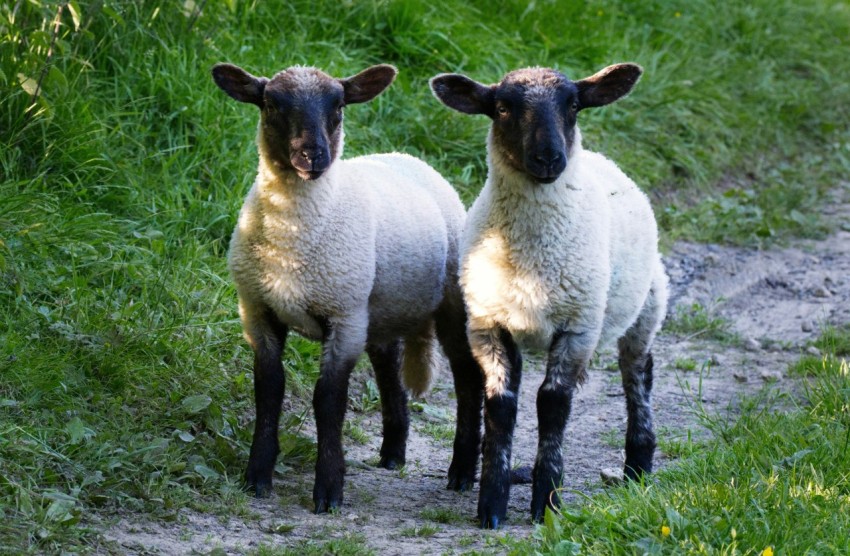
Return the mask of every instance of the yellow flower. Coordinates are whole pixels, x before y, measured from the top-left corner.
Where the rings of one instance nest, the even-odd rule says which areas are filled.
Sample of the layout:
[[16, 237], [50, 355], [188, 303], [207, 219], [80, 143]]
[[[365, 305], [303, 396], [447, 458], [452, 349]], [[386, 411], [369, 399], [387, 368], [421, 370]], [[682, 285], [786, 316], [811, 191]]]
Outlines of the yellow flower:
[[[670, 535], [671, 531], [670, 527], [666, 525], [662, 525], [661, 529], [661, 533], [662, 537], [667, 537]], [[772, 554], [771, 554], [767, 556], [772, 556]]]
[[681, 12], [676, 11], [674, 15], [676, 18], [680, 18], [681, 16]]
[[761, 556], [774, 556], [774, 554], [773, 550], [771, 546], [768, 546], [761, 552]]

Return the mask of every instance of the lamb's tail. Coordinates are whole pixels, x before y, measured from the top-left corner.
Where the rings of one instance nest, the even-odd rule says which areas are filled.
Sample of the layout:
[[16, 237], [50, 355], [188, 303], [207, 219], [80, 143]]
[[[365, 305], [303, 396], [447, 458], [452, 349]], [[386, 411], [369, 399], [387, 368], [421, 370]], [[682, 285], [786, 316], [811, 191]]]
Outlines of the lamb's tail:
[[401, 372], [404, 384], [413, 397], [418, 397], [426, 393], [431, 387], [436, 378], [443, 363], [442, 356], [437, 342], [434, 323], [430, 322], [427, 326], [416, 334], [405, 337]]

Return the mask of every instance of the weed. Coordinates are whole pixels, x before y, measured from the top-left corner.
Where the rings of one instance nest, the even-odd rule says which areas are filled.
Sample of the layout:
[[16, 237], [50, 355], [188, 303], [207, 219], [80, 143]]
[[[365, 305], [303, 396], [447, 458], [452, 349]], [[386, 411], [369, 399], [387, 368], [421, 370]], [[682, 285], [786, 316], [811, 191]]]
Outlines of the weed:
[[697, 361], [692, 358], [677, 358], [674, 363], [674, 368], [678, 370], [685, 371], [693, 371], [697, 369], [698, 365]]
[[354, 397], [350, 398], [350, 404], [353, 410], [359, 413], [372, 413], [380, 409], [380, 395], [376, 384], [374, 380], [368, 379], [364, 384], [363, 390], [359, 397]]
[[444, 508], [426, 508], [420, 512], [420, 518], [442, 524], [452, 524], [456, 525], [468, 522], [468, 520], [463, 514], [456, 510]]
[[435, 423], [425, 423], [418, 428], [419, 431], [435, 440], [438, 444], [445, 446], [451, 446], [454, 440], [455, 426], [451, 424]]
[[714, 315], [712, 311], [698, 303], [694, 303], [689, 307], [678, 306], [674, 317], [665, 321], [664, 329], [669, 332], [690, 339], [698, 337], [726, 342], [731, 342], [737, 340], [737, 336], [731, 331], [729, 322], [721, 317]]
[[442, 531], [439, 527], [427, 524], [422, 524], [424, 525], [413, 526], [401, 529], [399, 535], [403, 537], [421, 537], [425, 538], [430, 537]]
[[617, 428], [612, 428], [602, 433], [600, 436], [602, 443], [613, 448], [622, 448], [624, 444], [624, 432]]
[[370, 438], [367, 432], [353, 419], [345, 419], [343, 427], [343, 431], [345, 436], [360, 445], [365, 445], [369, 443]]

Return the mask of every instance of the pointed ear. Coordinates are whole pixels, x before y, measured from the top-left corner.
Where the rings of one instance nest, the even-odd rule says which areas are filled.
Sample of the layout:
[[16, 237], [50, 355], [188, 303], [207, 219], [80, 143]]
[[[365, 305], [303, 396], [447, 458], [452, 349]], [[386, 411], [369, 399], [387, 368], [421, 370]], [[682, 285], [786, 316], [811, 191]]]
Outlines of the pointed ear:
[[390, 65], [385, 64], [381, 64], [370, 67], [351, 77], [339, 80], [344, 89], [344, 100], [345, 104], [363, 103], [371, 100], [384, 91], [394, 80], [398, 72], [396, 68]]
[[261, 108], [263, 107], [263, 94], [265, 86], [269, 80], [264, 77], [256, 77], [237, 66], [225, 63], [218, 63], [212, 69], [213, 79], [220, 88], [237, 101], [254, 104]]
[[430, 86], [434, 95], [444, 104], [449, 107], [466, 114], [483, 114], [492, 118], [494, 114], [495, 104], [493, 91], [492, 87], [484, 85], [460, 74], [442, 74], [434, 77], [430, 80]]
[[643, 71], [640, 65], [630, 63], [623, 63], [609, 66], [589, 77], [576, 82], [579, 92], [579, 105], [580, 109], [607, 105], [627, 95], [638, 81]]

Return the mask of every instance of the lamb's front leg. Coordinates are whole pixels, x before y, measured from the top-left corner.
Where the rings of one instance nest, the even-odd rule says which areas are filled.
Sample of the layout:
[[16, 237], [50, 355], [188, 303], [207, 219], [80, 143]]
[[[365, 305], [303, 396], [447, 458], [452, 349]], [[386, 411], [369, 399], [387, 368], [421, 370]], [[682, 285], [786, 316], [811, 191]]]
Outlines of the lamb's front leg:
[[247, 488], [254, 491], [257, 498], [266, 496], [271, 492], [274, 464], [279, 452], [278, 424], [285, 387], [285, 376], [281, 361], [281, 356], [288, 330], [277, 318], [269, 308], [240, 301], [240, 311], [245, 335], [254, 352], [254, 361], [253, 368], [256, 415], [255, 426], [245, 479]]
[[368, 320], [364, 312], [361, 318], [329, 322], [323, 345], [320, 375], [315, 388], [313, 402], [317, 428], [318, 452], [313, 496], [316, 514], [336, 509], [342, 504], [345, 468], [342, 444], [342, 427], [348, 399], [348, 386], [350, 374], [365, 346]]
[[531, 515], [533, 521], [540, 521], [543, 517], [546, 507], [556, 508], [560, 502], [557, 491], [561, 486], [563, 470], [562, 444], [564, 431], [571, 409], [571, 402], [576, 385], [585, 381], [587, 366], [596, 344], [596, 338], [590, 338], [588, 334], [578, 334], [560, 330], [554, 337], [549, 350], [546, 376], [538, 392], [537, 407], [539, 434], [538, 452], [533, 472]]
[[478, 509], [478, 516], [481, 527], [497, 529], [505, 519], [511, 481], [510, 465], [513, 435], [516, 419], [521, 372], [521, 355], [510, 333], [501, 327], [485, 330], [470, 330], [469, 337], [473, 355], [480, 365], [484, 374], [485, 386], [484, 416], [485, 430], [482, 451], [482, 465]]

